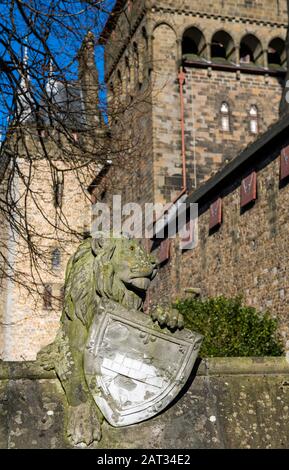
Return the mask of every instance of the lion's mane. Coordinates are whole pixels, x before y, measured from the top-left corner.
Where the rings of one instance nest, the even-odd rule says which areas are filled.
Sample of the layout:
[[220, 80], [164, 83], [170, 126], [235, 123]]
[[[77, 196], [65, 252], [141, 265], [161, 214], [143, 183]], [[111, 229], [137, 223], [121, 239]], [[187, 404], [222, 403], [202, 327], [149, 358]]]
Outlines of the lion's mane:
[[[127, 260], [134, 260], [134, 254], [130, 251], [132, 240], [105, 238], [99, 238], [88, 238], [80, 245], [75, 253], [70, 259], [67, 266], [65, 278], [65, 287], [64, 310], [63, 314], [72, 320], [76, 317], [87, 327], [89, 326], [100, 298], [107, 298], [122, 303], [128, 296], [129, 289], [125, 283], [119, 282], [116, 290], [114, 280], [117, 275], [114, 260], [117, 243], [121, 243], [122, 256]], [[139, 249], [137, 261], [143, 266], [148, 265], [152, 263], [151, 259], [144, 251]]]

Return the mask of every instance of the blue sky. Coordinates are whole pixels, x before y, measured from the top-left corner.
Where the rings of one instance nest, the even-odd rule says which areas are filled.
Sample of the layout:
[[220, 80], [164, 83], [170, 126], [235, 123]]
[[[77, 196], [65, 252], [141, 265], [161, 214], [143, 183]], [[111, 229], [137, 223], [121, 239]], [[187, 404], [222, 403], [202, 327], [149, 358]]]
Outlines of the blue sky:
[[[81, 42], [87, 31], [92, 30], [98, 38], [108, 17], [108, 13], [114, 6], [116, 0], [104, 0], [101, 4], [101, 8], [87, 7], [87, 3], [83, 1], [67, 0], [32, 0], [31, 4], [37, 7], [43, 15], [37, 18], [35, 32], [30, 31], [17, 7], [13, 12], [13, 19], [15, 23], [16, 37], [11, 39], [11, 52], [7, 51], [1, 41], [1, 34], [4, 41], [12, 29], [12, 23], [9, 16], [11, 4], [9, 0], [3, 0], [0, 6], [0, 58], [10, 61], [14, 53], [13, 63], [23, 59], [25, 41], [28, 45], [29, 54], [27, 67], [31, 69], [31, 81], [38, 79], [43, 76], [43, 56], [44, 48], [41, 40], [45, 33], [45, 21], [41, 18], [46, 18], [53, 3], [57, 4], [58, 13], [57, 20], [51, 26], [47, 44], [53, 55], [58, 73], [63, 73], [67, 79], [75, 79], [77, 75], [77, 52], [80, 48]], [[2, 93], [0, 99], [0, 119], [2, 123], [1, 127], [5, 127], [7, 122], [7, 103], [11, 102], [11, 89], [1, 70], [1, 85]], [[100, 84], [104, 85], [104, 71], [103, 48], [99, 45], [96, 49], [96, 64], [98, 69]], [[105, 100], [105, 90], [101, 87], [101, 100]], [[14, 76], [19, 80], [19, 75], [17, 69]], [[60, 23], [67, 25], [65, 31]], [[63, 13], [65, 8], [71, 15]], [[27, 10], [33, 20], [33, 13]], [[25, 5], [25, 1], [21, 2]]]

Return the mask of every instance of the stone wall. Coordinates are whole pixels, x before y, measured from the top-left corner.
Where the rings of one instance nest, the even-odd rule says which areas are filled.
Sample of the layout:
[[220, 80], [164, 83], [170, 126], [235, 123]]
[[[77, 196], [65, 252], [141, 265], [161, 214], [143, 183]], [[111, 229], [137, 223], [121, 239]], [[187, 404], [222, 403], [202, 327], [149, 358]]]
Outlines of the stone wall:
[[[112, 149], [113, 156], [118, 155], [117, 149], [122, 148], [123, 157], [115, 158], [115, 164], [95, 190], [95, 198], [104, 202], [110, 200], [112, 194], [121, 194], [124, 202], [169, 202], [179, 191], [182, 185], [181, 156], [180, 103], [177, 75], [181, 52], [181, 40], [184, 29], [190, 26], [196, 26], [202, 29], [209, 44], [212, 35], [218, 28], [226, 29], [234, 38], [236, 45], [244, 33], [254, 33], [259, 37], [265, 51], [270, 39], [277, 36], [285, 39], [286, 27], [286, 1], [230, 2], [204, 0], [201, 10], [198, 2], [146, 2], [146, 15], [143, 1], [134, 2], [131, 12], [133, 18], [129, 23], [122, 14], [118, 28], [109, 38], [106, 48], [106, 76], [108, 84], [113, 86], [113, 93], [109, 90], [109, 105], [115, 121], [112, 131]], [[206, 179], [252, 140], [248, 127], [247, 115], [249, 104], [256, 104], [260, 112], [259, 127], [261, 133], [277, 118], [282, 86], [282, 76], [271, 75], [264, 70], [259, 74], [249, 74], [243, 71], [238, 75], [236, 70], [231, 71], [188, 67], [186, 71], [185, 96], [185, 112], [188, 189], [193, 189], [195, 177], [199, 183]], [[49, 256], [53, 247], [48, 240], [40, 242], [47, 251], [48, 263], [44, 268], [43, 281], [52, 284], [55, 297], [55, 308], [49, 311], [43, 310], [41, 291], [37, 307], [26, 295], [25, 289], [15, 287], [9, 284], [6, 288], [0, 309], [0, 334], [2, 338], [0, 349], [3, 358], [17, 360], [34, 359], [38, 350], [54, 338], [60, 313], [58, 298], [62, 286], [65, 264], [75, 245], [69, 237], [64, 240], [61, 269], [51, 273]], [[205, 254], [200, 255], [195, 272], [191, 268], [190, 254], [181, 255], [176, 251], [170, 264], [162, 270], [156, 288], [163, 298], [179, 295], [186, 284], [200, 284], [205, 294], [213, 290], [210, 284], [210, 263]], [[69, 225], [80, 231], [90, 224], [90, 214], [89, 207], [77, 180], [73, 176], [67, 178], [63, 212], [69, 220]], [[265, 282], [264, 292], [256, 295], [244, 273], [244, 290], [249, 289], [248, 301], [265, 306], [272, 301], [272, 309], [279, 305], [276, 299], [280, 296], [281, 310], [286, 311], [281, 275], [273, 301], [265, 289], [269, 281]], [[48, 170], [42, 168], [35, 177], [35, 188], [49, 218], [54, 213]], [[232, 130], [227, 136], [220, 132], [218, 111], [222, 97], [226, 97], [231, 105]], [[220, 281], [214, 291], [222, 292], [232, 270], [231, 265], [224, 277], [221, 267]], [[19, 245], [17, 256], [25, 272], [29, 272], [28, 258]], [[45, 235], [49, 234], [49, 228], [36, 211], [32, 216]], [[216, 248], [207, 248], [207, 242], [203, 241], [204, 253], [211, 251], [211, 256], [214, 260]], [[119, 106], [128, 107], [124, 118], [118, 115]], [[246, 262], [241, 260], [240, 270], [247, 270]], [[264, 258], [264, 248], [260, 248], [260, 256]], [[200, 282], [200, 269], [205, 269]], [[198, 167], [195, 175], [194, 159]], [[249, 268], [255, 269], [252, 260]], [[139, 51], [136, 55], [135, 43]], [[251, 230], [249, 220], [247, 230]]]
[[[212, 296], [225, 295], [229, 297], [242, 294], [246, 304], [254, 306], [262, 311], [269, 310], [280, 322], [280, 328], [285, 342], [288, 338], [288, 310], [289, 290], [287, 236], [289, 228], [288, 206], [289, 202], [289, 184], [279, 184], [279, 155], [283, 144], [273, 141], [259, 150], [259, 158], [248, 162], [248, 167], [241, 169], [233, 176], [227, 178], [226, 184], [218, 188], [214, 194], [207, 194], [199, 205], [199, 218], [198, 223], [199, 243], [195, 249], [181, 252], [177, 240], [173, 243], [172, 256], [168, 264], [160, 269], [151, 291], [151, 299], [163, 298], [172, 300], [185, 296], [185, 289], [192, 287], [200, 288], [203, 296]], [[243, 212], [240, 207], [240, 189], [241, 179], [253, 170], [257, 170], [257, 200], [253, 206]], [[222, 199], [223, 214], [221, 227], [213, 232], [209, 232], [210, 204], [220, 196]]]
[[[9, 265], [6, 269], [6, 275], [0, 291], [0, 358], [6, 360], [34, 360], [39, 349], [53, 341], [59, 324], [63, 301], [64, 274], [68, 260], [80, 242], [90, 232], [91, 218], [91, 202], [87, 188], [99, 166], [97, 162], [101, 161], [107, 153], [107, 134], [97, 111], [99, 86], [94, 54], [94, 40], [90, 33], [85, 37], [78, 55], [79, 63], [79, 85], [82, 89], [83, 102], [75, 103], [85, 114], [86, 130], [80, 122], [84, 116], [79, 116], [78, 124], [72, 124], [68, 118], [65, 131], [51, 118], [51, 127], [41, 128], [41, 140], [36, 122], [26, 122], [21, 129], [13, 129], [8, 143], [10, 151], [17, 156], [18, 170], [13, 171], [13, 178], [8, 171], [9, 183], [2, 184], [1, 191], [7, 191], [9, 201], [9, 192], [15, 193], [17, 209], [11, 214], [15, 225], [0, 234], [0, 251], [3, 256], [3, 245], [7, 255]], [[93, 155], [96, 164], [89, 162], [88, 155]], [[30, 240], [34, 242], [34, 250], [28, 248]], [[53, 254], [57, 249], [56, 262]], [[19, 230], [18, 219], [22, 222]], [[2, 236], [5, 242], [2, 246]], [[22, 229], [26, 223], [26, 230]], [[49, 295], [47, 288], [51, 289]], [[8, 209], [4, 206], [3, 211]]]
[[[147, 105], [147, 125], [134, 127], [145, 139], [147, 152], [138, 151], [137, 145], [129, 166], [115, 169], [115, 173], [107, 175], [110, 196], [118, 189], [126, 201], [130, 198], [134, 202], [170, 202], [179, 194], [182, 187], [181, 131], [180, 93], [178, 79], [179, 65], [183, 65], [185, 74], [184, 93], [184, 108], [187, 184], [188, 194], [208, 180], [258, 137], [250, 132], [249, 111], [251, 106], [256, 106], [258, 113], [258, 133], [262, 134], [277, 120], [285, 73], [269, 70], [267, 60], [268, 45], [273, 38], [285, 39], [287, 27], [287, 1], [212, 1], [206, 0], [200, 5], [197, 1], [180, 2], [160, 1], [146, 4], [147, 10], [132, 11], [131, 32], [124, 34], [121, 48], [117, 49], [115, 39], [124, 19], [118, 21], [114, 35], [109, 37], [106, 48], [108, 52], [115, 47], [116, 55], [113, 63], [108, 57], [106, 64], [106, 80], [117, 88], [118, 68], [123, 77], [125, 60], [132, 57], [133, 43], [140, 44], [144, 27], [147, 35], [147, 83], [151, 91]], [[268, 308], [281, 319], [281, 329], [285, 340], [288, 330], [286, 315], [288, 298], [289, 279], [286, 272], [288, 261], [285, 248], [287, 225], [288, 186], [279, 189], [278, 149], [272, 158], [264, 154], [263, 163], [268, 157], [270, 161], [258, 168], [258, 200], [252, 209], [241, 215], [239, 203], [239, 189], [241, 174], [227, 183], [230, 188], [222, 188], [214, 197], [223, 196], [223, 223], [219, 231], [209, 235], [208, 206], [202, 210], [199, 222], [199, 245], [195, 250], [181, 253], [177, 245], [173, 247], [171, 261], [162, 267], [150, 291], [149, 298], [152, 303], [182, 297], [186, 288], [199, 287], [203, 295], [230, 295], [243, 294], [247, 303], [263, 310]], [[203, 33], [206, 45], [203, 62], [197, 59], [195, 64], [182, 63], [182, 39], [184, 31], [190, 27], [196, 27]], [[220, 29], [230, 34], [235, 45], [234, 58], [222, 67], [210, 60], [210, 48], [213, 36]], [[245, 34], [255, 35], [261, 42], [262, 55], [259, 66], [249, 70], [240, 61], [240, 43]], [[220, 110], [223, 100], [229, 104], [230, 131], [226, 132], [221, 129]], [[133, 78], [135, 61], [130, 61]], [[134, 84], [135, 95], [130, 97], [137, 100], [137, 89]]]
[[[140, 103], [146, 103], [146, 115], [145, 125], [136, 125], [119, 116], [122, 128], [128, 133], [134, 128], [134, 132], [143, 138], [135, 146], [135, 150], [131, 156], [131, 165], [127, 164], [124, 171], [120, 170], [120, 177], [113, 175], [114, 182], [121, 178], [124, 193], [130, 193], [131, 182], [135, 190], [131, 197], [133, 202], [171, 202], [179, 193], [183, 186], [181, 150], [181, 109], [178, 73], [182, 60], [182, 37], [186, 28], [195, 27], [204, 35], [206, 60], [194, 65], [185, 64], [184, 109], [187, 182], [188, 192], [199, 185], [222, 167], [257, 137], [250, 132], [249, 123], [250, 106], [256, 106], [258, 111], [258, 134], [264, 132], [278, 117], [285, 72], [268, 70], [267, 53], [270, 41], [277, 37], [285, 40], [287, 27], [287, 1], [277, 2], [225, 2], [219, 1], [215, 2], [204, 1], [200, 9], [198, 2], [161, 2], [147, 3], [145, 8], [142, 1], [135, 2], [133, 9], [126, 8], [127, 20], [122, 13], [105, 45], [105, 71], [112, 117], [119, 102], [131, 108], [132, 115], [139, 112]], [[214, 33], [222, 30], [231, 36], [236, 51], [227, 67], [220, 67], [210, 59], [210, 47]], [[254, 67], [249, 71], [239, 63], [240, 40], [247, 34], [255, 35], [260, 42], [262, 51], [259, 67]], [[223, 100], [230, 106], [230, 132], [222, 132], [220, 110]], [[112, 129], [120, 125], [111, 119]], [[149, 175], [149, 184], [143, 179], [143, 175]], [[148, 93], [144, 96], [144, 83]], [[120, 139], [116, 131], [116, 140]], [[137, 171], [140, 176], [135, 178]]]
[[[217, 358], [204, 360], [195, 369], [190, 379], [176, 401], [165, 411], [156, 417], [143, 423], [123, 428], [113, 428], [105, 422], [103, 426], [103, 438], [97, 447], [102, 448], [176, 449], [251, 448], [289, 448], [288, 422], [289, 416], [289, 366], [285, 358]], [[53, 373], [43, 372], [36, 363], [0, 363], [0, 448], [68, 448], [64, 435], [64, 422], [65, 402], [62, 388]]]
[[[260, 134], [266, 131], [271, 124], [277, 120], [279, 106], [282, 90], [282, 85], [279, 79], [272, 76], [254, 75], [243, 72], [238, 79], [235, 73], [213, 70], [210, 77], [206, 69], [187, 69], [185, 90], [186, 128], [186, 141], [188, 184], [188, 192], [194, 187], [194, 159], [196, 164], [196, 180], [198, 185], [206, 180], [233, 158], [250, 143], [256, 139], [256, 135], [250, 132], [250, 121], [249, 114], [251, 106], [256, 106], [258, 111], [258, 129]], [[220, 111], [222, 102], [228, 102], [230, 109], [229, 117], [230, 121], [230, 132], [221, 130], [221, 121]]]
[[[256, 106], [258, 113], [258, 133], [262, 133], [274, 122], [278, 119], [279, 107], [284, 80], [284, 73], [280, 75], [270, 74], [266, 66], [266, 51], [271, 40], [277, 36], [285, 40], [287, 28], [280, 22], [286, 20], [286, 16], [279, 17], [280, 24], [259, 23], [257, 19], [247, 24], [225, 16], [226, 8], [220, 12], [221, 17], [195, 17], [194, 6], [190, 4], [190, 12], [183, 14], [172, 10], [157, 12], [150, 16], [153, 32], [153, 67], [152, 78], [153, 98], [152, 105], [155, 199], [161, 202], [170, 202], [182, 189], [181, 130], [180, 96], [177, 69], [181, 56], [181, 41], [183, 33], [188, 27], [196, 27], [202, 32], [206, 46], [205, 58], [209, 63], [184, 64], [185, 80], [184, 95], [185, 147], [188, 191], [199, 185], [222, 167], [257, 137], [249, 131], [249, 111], [251, 106]], [[246, 34], [254, 34], [261, 42], [264, 53], [260, 70], [248, 72], [239, 62], [237, 55], [231, 61], [240, 65], [236, 67], [230, 65], [225, 69], [218, 68], [214, 61], [210, 62], [210, 46], [214, 33], [221, 29], [229, 33], [238, 51], [242, 37]], [[221, 130], [221, 102], [226, 102], [229, 106], [230, 132]], [[237, 16], [242, 16], [240, 10]]]
[[[33, 360], [40, 349], [54, 340], [58, 328], [62, 307], [62, 297], [61, 290], [64, 284], [64, 275], [67, 261], [78, 245], [79, 241], [75, 234], [78, 233], [80, 238], [85, 229], [90, 229], [90, 221], [91, 213], [89, 195], [85, 195], [86, 185], [81, 185], [77, 175], [70, 171], [65, 173], [62, 203], [62, 214], [57, 222], [50, 167], [44, 160], [39, 159], [34, 165], [30, 189], [32, 193], [26, 200], [25, 189], [19, 180], [17, 189], [19, 196], [19, 209], [26, 212], [31, 231], [35, 229], [34, 240], [41, 255], [35, 267], [31, 268], [31, 258], [26, 244], [17, 233], [13, 240], [10, 233], [9, 252], [12, 257], [10, 261], [16, 272], [21, 272], [20, 282], [14, 282], [9, 279], [5, 281], [0, 298], [0, 334], [2, 338], [0, 349], [0, 358], [7, 360]], [[45, 284], [50, 285], [52, 289], [52, 303], [51, 308], [45, 308], [43, 296]], [[52, 253], [55, 248], [60, 249], [60, 263], [58, 267], [52, 267]], [[30, 170], [24, 159], [20, 164], [24, 175]], [[32, 195], [37, 195], [35, 201]]]
[[282, 23], [286, 28], [287, 0], [253, 0], [249, 2], [245, 0], [240, 1], [236, 0], [227, 1], [221, 0], [204, 0], [201, 5], [197, 0], [148, 0], [150, 1], [138, 0], [132, 3], [124, 1], [117, 1], [114, 13], [109, 19], [103, 35], [103, 41], [106, 45], [105, 50], [105, 61], [106, 65], [105, 70], [107, 79], [112, 74], [115, 67], [124, 52], [127, 52], [127, 45], [133, 35], [137, 29], [142, 18], [148, 15], [149, 19], [148, 30], [149, 35], [153, 34], [154, 25], [161, 23], [168, 24], [171, 26], [179, 25], [181, 32], [185, 29], [186, 24], [193, 21], [199, 21], [205, 26], [208, 20], [226, 21], [238, 24], [243, 23], [242, 29], [244, 25], [260, 24], [266, 27], [266, 25], [277, 27]]

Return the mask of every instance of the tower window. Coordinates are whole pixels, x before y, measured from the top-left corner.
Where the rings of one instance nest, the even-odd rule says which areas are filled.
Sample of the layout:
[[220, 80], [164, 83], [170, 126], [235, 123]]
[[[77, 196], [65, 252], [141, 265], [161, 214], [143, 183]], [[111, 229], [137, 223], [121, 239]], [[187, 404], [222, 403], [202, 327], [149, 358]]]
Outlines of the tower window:
[[261, 65], [265, 65], [262, 63], [263, 51], [262, 46], [260, 41], [252, 34], [247, 34], [242, 40], [240, 44], [240, 63], [242, 64]]
[[61, 254], [59, 249], [57, 248], [53, 250], [51, 254], [51, 265], [53, 269], [56, 269], [60, 267], [61, 258]]
[[211, 58], [216, 62], [226, 62], [235, 60], [235, 48], [234, 43], [232, 38], [229, 34], [224, 31], [220, 31], [215, 33], [212, 39], [211, 48]]
[[64, 177], [62, 172], [55, 171], [54, 175], [53, 186], [53, 197], [54, 207], [61, 207], [62, 205], [63, 198], [64, 184]]
[[183, 60], [188, 61], [192, 60], [197, 59], [204, 56], [206, 45], [205, 39], [203, 33], [198, 29], [194, 27], [191, 27], [184, 32], [182, 40], [182, 54]]
[[147, 73], [148, 59], [148, 39], [147, 34], [145, 28], [143, 28], [142, 31], [141, 41], [141, 45], [139, 59], [139, 82], [141, 83], [143, 82], [145, 78]]
[[228, 103], [224, 102], [223, 102], [221, 106], [220, 113], [221, 111], [221, 129], [226, 132], [229, 132], [230, 130], [230, 118], [229, 113], [230, 111]]
[[44, 285], [43, 298], [43, 308], [47, 310], [53, 309], [52, 308], [52, 289], [51, 285], [47, 284]]
[[130, 93], [131, 81], [131, 76], [130, 65], [128, 57], [126, 57], [125, 60], [125, 75], [126, 89], [126, 93], [128, 94]]
[[250, 107], [249, 116], [250, 128], [250, 132], [253, 134], [258, 134], [258, 110], [256, 106], [254, 105]]
[[285, 41], [279, 38], [275, 38], [269, 43], [268, 52], [268, 64], [269, 68], [285, 68], [286, 66], [286, 54]]

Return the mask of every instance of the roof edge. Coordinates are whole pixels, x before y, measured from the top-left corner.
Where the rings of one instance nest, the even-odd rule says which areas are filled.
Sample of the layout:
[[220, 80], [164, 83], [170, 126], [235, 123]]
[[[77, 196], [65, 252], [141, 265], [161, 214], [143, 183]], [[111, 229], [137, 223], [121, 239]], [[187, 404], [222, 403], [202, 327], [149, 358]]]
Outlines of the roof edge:
[[250, 144], [220, 171], [203, 184], [196, 190], [188, 196], [187, 203], [198, 203], [205, 202], [205, 198], [207, 195], [217, 191], [222, 187], [224, 188], [224, 183], [228, 183], [228, 181], [232, 175], [236, 174], [245, 167], [247, 163], [252, 163], [253, 157], [260, 153], [261, 150], [275, 139], [282, 133], [287, 130], [289, 139], [289, 115], [285, 115], [280, 120], [275, 123], [263, 134], [257, 140]]
[[115, 6], [113, 8], [111, 12], [110, 12], [104, 27], [101, 33], [99, 38], [99, 42], [101, 45], [105, 45], [111, 33], [115, 27], [118, 19], [120, 15], [127, 0], [116, 0]]

